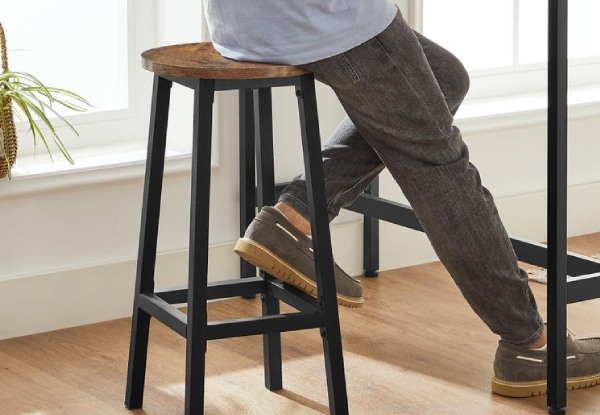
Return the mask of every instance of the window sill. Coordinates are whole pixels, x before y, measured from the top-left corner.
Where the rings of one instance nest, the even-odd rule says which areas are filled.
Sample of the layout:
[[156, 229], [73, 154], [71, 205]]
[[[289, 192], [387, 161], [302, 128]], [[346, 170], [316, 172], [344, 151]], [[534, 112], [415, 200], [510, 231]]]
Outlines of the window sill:
[[[146, 153], [145, 144], [117, 145], [93, 148], [77, 149], [70, 152], [75, 162], [73, 166], [59, 154], [55, 154], [55, 163], [51, 162], [45, 154], [37, 158], [30, 156], [18, 157], [17, 162], [12, 170], [12, 177], [10, 181], [6, 178], [0, 180], [4, 182], [0, 187], [0, 198], [36, 193], [52, 191], [63, 188], [133, 179], [143, 177], [145, 173], [145, 167]], [[166, 149], [165, 174], [174, 174], [189, 171], [191, 165], [189, 153], [184, 153]]]
[[[502, 128], [518, 127], [539, 124], [545, 124], [547, 120], [547, 93], [541, 92], [501, 97], [482, 99], [465, 100], [455, 117], [456, 124], [460, 127], [463, 133], [470, 133], [486, 131]], [[600, 86], [588, 87], [570, 88], [568, 93], [569, 119], [576, 119], [600, 115]]]

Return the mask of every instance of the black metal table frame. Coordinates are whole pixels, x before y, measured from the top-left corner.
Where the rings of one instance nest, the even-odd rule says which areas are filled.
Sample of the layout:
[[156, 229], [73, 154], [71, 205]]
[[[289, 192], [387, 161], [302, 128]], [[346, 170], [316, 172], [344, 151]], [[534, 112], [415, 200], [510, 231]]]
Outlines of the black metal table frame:
[[[566, 413], [566, 347], [565, 336], [567, 325], [567, 304], [600, 298], [600, 261], [567, 251], [567, 70], [568, 66], [567, 49], [568, 27], [567, 22], [568, 0], [549, 0], [548, 83], [548, 160], [547, 183], [548, 187], [547, 206], [547, 245], [517, 238], [510, 239], [520, 261], [546, 268], [548, 273], [547, 299], [548, 353], [548, 412], [553, 415]], [[410, 206], [380, 198], [378, 178], [365, 191], [348, 209], [364, 215], [364, 271], [366, 276], [376, 276], [379, 268], [379, 219], [419, 231], [424, 231]], [[253, 203], [241, 203], [240, 230], [242, 234], [255, 213]], [[255, 269], [242, 261], [242, 277], [255, 275]], [[254, 185], [246, 180], [243, 184], [246, 197], [252, 194]], [[281, 184], [276, 189], [278, 195], [285, 185]], [[251, 177], [252, 171], [247, 170], [246, 178]]]
[[[520, 261], [546, 268], [548, 275], [547, 297], [548, 353], [548, 388], [547, 401], [550, 414], [565, 414], [567, 405], [566, 388], [566, 347], [565, 336], [567, 324], [567, 304], [600, 298], [600, 261], [567, 251], [567, 82], [568, 60], [567, 51], [568, 29], [568, 0], [549, 0], [548, 33], [548, 120], [547, 223], [547, 245], [515, 238], [510, 238]], [[378, 183], [374, 182], [367, 190], [349, 209], [365, 215], [364, 250], [365, 275], [371, 276], [376, 275], [378, 267], [378, 219], [422, 231], [420, 224], [409, 206], [384, 200], [378, 197]]]

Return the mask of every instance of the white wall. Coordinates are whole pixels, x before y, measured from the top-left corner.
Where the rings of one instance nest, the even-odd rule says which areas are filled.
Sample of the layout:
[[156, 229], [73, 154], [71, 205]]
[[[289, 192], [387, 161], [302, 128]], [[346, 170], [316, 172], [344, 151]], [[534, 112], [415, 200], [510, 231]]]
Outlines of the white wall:
[[[139, 228], [143, 165], [133, 164], [109, 169], [0, 182], [0, 339], [126, 316], [130, 314]], [[536, 240], [545, 239], [545, 122], [543, 116], [533, 115], [458, 122], [471, 149], [473, 162], [480, 168], [484, 182], [496, 196], [500, 212], [510, 232]], [[210, 279], [236, 278], [238, 260], [231, 250], [238, 234], [237, 139], [236, 94], [230, 92], [220, 95], [215, 137], [217, 141], [211, 198]], [[598, 109], [572, 111], [577, 117], [570, 122], [570, 235], [600, 231], [600, 172], [593, 158], [600, 153], [600, 143], [595, 139], [600, 128]], [[168, 161], [160, 232], [157, 286], [183, 285], [186, 281], [189, 189], [189, 158]], [[277, 180], [290, 180], [302, 167], [294, 91], [281, 89], [274, 92]], [[436, 259], [424, 235], [383, 223], [381, 246], [381, 267], [385, 270]], [[345, 212], [332, 226], [334, 248], [338, 262], [353, 274], [361, 273], [362, 227], [359, 215]], [[176, 91], [169, 141], [176, 146], [185, 146], [185, 137], [189, 137], [188, 94]], [[320, 84], [318, 88], [322, 135], [326, 138], [344, 114], [332, 93]], [[398, 200], [404, 200], [388, 174], [382, 174], [382, 195]], [[169, 41], [174, 32], [165, 26], [163, 36]]]

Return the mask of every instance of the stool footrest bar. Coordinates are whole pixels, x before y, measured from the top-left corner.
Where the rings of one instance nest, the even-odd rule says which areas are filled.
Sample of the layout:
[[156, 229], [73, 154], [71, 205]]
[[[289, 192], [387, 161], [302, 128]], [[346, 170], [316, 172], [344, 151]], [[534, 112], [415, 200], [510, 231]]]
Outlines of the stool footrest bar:
[[157, 290], [154, 294], [161, 299], [170, 304], [182, 304], [187, 303], [187, 299], [188, 289], [187, 285], [185, 286], [173, 287], [168, 289], [162, 290]]
[[[260, 277], [250, 277], [248, 278], [227, 280], [209, 283], [207, 289], [207, 299], [209, 300], [242, 296], [253, 295], [265, 292], [265, 280]], [[188, 302], [188, 289], [186, 285], [181, 287], [174, 287], [169, 289], [156, 291], [155, 295], [170, 304], [183, 304]]]
[[260, 277], [248, 277], [246, 278], [212, 282], [208, 284], [207, 293], [207, 298], [208, 300], [241, 296], [245, 296], [257, 294], [265, 292], [265, 280]]
[[298, 310], [303, 311], [316, 311], [319, 309], [316, 298], [315, 298], [293, 286], [284, 283], [270, 276], [271, 279], [267, 281], [267, 294], [272, 296]]
[[289, 331], [293, 331], [320, 327], [324, 326], [324, 320], [322, 312], [309, 312], [311, 313], [298, 312], [268, 316], [219, 321], [208, 323], [208, 340], [255, 335], [267, 333], [273, 333]]
[[138, 307], [146, 312], [179, 334], [183, 337], [186, 337], [187, 316], [182, 312], [154, 294], [139, 294], [137, 297], [137, 301]]
[[[323, 327], [324, 319], [321, 311], [313, 309], [312, 311], [281, 314], [270, 316], [255, 317], [208, 322], [208, 331], [207, 340], [263, 334]], [[182, 336], [186, 338], [187, 328], [187, 315], [154, 294], [139, 294], [138, 299], [138, 307], [146, 312]]]

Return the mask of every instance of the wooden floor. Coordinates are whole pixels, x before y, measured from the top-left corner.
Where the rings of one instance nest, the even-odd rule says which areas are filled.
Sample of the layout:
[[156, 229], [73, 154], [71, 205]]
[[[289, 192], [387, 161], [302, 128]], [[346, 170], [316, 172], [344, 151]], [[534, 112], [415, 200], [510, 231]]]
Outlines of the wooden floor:
[[[495, 396], [490, 391], [493, 358], [497, 340], [472, 312], [440, 264], [433, 263], [381, 273], [378, 279], [364, 279], [366, 306], [359, 310], [341, 309], [341, 316], [350, 412], [359, 415], [487, 414], [546, 414], [546, 398], [510, 399]], [[152, 323], [144, 410], [128, 411], [123, 406], [129, 335], [129, 319], [123, 319], [104, 323], [8, 340], [0, 342], [0, 415], [107, 415], [120, 414], [176, 415], [183, 414], [184, 340], [158, 323]], [[261, 338], [256, 336], [210, 342], [207, 355], [206, 414], [216, 415], [249, 414], [328, 414], [327, 398], [320, 336], [316, 330], [283, 334], [284, 360], [284, 390], [273, 394], [263, 387]], [[580, 336], [600, 333], [600, 300], [569, 306], [569, 325]], [[217, 319], [259, 314], [258, 301], [234, 299], [210, 304], [210, 318]], [[568, 393], [569, 415], [600, 414], [600, 387]], [[570, 249], [590, 255], [600, 253], [600, 233], [571, 241]], [[545, 310], [545, 285], [532, 283], [541, 311]]]

